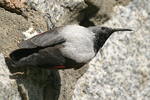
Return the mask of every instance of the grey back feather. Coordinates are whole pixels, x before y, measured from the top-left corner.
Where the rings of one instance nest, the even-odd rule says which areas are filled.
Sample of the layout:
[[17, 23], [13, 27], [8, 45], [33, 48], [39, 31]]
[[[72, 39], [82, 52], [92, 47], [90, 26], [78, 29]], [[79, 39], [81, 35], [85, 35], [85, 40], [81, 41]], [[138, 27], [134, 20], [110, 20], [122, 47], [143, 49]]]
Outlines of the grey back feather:
[[81, 26], [75, 25], [68, 25], [66, 26], [65, 27], [61, 29], [61, 34], [66, 40], [67, 41], [62, 44], [63, 45], [61, 49], [60, 49], [63, 55], [69, 58], [73, 59], [79, 63], [86, 62], [90, 61], [95, 55], [94, 48], [94, 43], [93, 41], [95, 37], [94, 33], [87, 28]]
[[[40, 47], [51, 46], [51, 45], [55, 46], [59, 46], [61, 52], [63, 56], [70, 58], [74, 60], [79, 63], [87, 62], [91, 60], [95, 55], [94, 48], [94, 43], [93, 41], [95, 37], [95, 35], [92, 31], [87, 28], [81, 26], [75, 25], [67, 25], [67, 26], [55, 28], [55, 29], [45, 32], [43, 34], [35, 36], [27, 40], [26, 40], [19, 44], [17, 45], [21, 48], [35, 48], [39, 46]], [[58, 45], [55, 45], [56, 44]]]
[[33, 37], [18, 44], [18, 47], [23, 48], [29, 48], [44, 47], [54, 45], [60, 43], [65, 42], [65, 39], [64, 38], [60, 36], [59, 32], [55, 29], [54, 30], [50, 30], [43, 33], [39, 35], [37, 35]]

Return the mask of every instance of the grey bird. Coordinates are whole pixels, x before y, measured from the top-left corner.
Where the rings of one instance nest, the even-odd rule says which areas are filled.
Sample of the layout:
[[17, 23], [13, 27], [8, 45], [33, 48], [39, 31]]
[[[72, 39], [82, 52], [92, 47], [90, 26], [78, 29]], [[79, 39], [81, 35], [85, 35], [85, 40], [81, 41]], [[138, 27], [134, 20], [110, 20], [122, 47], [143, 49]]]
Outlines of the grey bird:
[[12, 51], [9, 55], [12, 61], [12, 66], [16, 67], [19, 66], [31, 66], [43, 68], [54, 69], [68, 69], [72, 68], [77, 69], [81, 68], [83, 65], [89, 62], [95, 57], [99, 50], [105, 43], [112, 33], [119, 31], [133, 31], [130, 29], [115, 29], [107, 27], [101, 26], [94, 26], [86, 28], [82, 26], [76, 25], [67, 25], [65, 26], [57, 27], [42, 33], [22, 42], [18, 44], [19, 49]]

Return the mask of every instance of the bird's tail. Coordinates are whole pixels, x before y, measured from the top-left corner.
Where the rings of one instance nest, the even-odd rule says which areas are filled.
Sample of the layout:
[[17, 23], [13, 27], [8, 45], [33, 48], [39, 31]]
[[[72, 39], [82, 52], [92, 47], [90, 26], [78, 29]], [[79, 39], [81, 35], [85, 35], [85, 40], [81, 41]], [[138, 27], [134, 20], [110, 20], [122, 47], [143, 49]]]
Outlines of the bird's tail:
[[39, 51], [39, 49], [35, 48], [33, 49], [19, 49], [12, 51], [9, 55], [9, 56], [11, 59], [12, 60], [11, 64], [14, 68], [15, 67], [19, 66], [18, 63], [20, 60], [21, 59], [30, 55], [34, 53]]

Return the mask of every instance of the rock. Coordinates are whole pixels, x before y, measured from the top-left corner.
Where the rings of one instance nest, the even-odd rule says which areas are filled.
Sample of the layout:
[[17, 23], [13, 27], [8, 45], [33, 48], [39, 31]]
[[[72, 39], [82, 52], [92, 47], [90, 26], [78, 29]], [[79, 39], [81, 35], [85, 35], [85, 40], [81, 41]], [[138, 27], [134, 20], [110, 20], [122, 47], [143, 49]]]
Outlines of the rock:
[[[120, 3], [125, 3], [125, 4], [129, 2], [129, 0], [123, 1], [125, 0], [117, 0], [111, 1], [110, 5], [105, 5], [107, 4], [106, 0], [79, 0], [45, 0], [47, 1], [41, 0], [25, 0], [27, 1], [21, 0], [22, 1], [16, 0], [4, 0], [0, 0], [0, 37], [0, 51], [4, 54], [8, 68], [11, 74], [10, 79], [16, 80], [17, 87], [20, 94], [20, 98], [23, 100], [58, 100], [56, 99], [63, 100], [71, 100], [72, 98], [74, 88], [76, 83], [78, 79], [84, 75], [88, 68], [88, 64], [80, 69], [76, 71], [72, 70], [61, 70], [59, 71], [43, 69], [32, 67], [17, 67], [15, 68], [10, 66], [10, 60], [7, 55], [13, 50], [18, 48], [17, 43], [23, 40], [25, 36], [21, 34], [31, 28], [34, 29], [29, 33], [33, 33], [39, 28], [44, 31], [48, 29], [44, 18], [43, 17], [45, 13], [49, 13], [51, 15], [52, 19], [56, 24], [56, 26], [60, 26], [68, 24], [79, 24], [85, 26], [97, 25], [102, 23], [110, 18], [109, 15], [112, 10], [113, 6]], [[145, 76], [142, 69], [142, 71], [138, 70], [141, 73]], [[48, 80], [52, 76], [54, 76], [54, 79]], [[11, 8], [10, 4], [13, 4], [14, 7]], [[16, 7], [17, 4], [21, 4], [20, 6]], [[109, 88], [105, 90], [109, 92]], [[60, 83], [62, 85], [60, 88]], [[107, 12], [107, 16], [105, 16], [106, 14]], [[51, 28], [51, 23], [50, 26]]]
[[21, 13], [21, 8], [22, 8], [26, 7], [24, 6], [25, 0], [0, 0], [0, 5], [6, 9], [12, 11], [19, 13]]
[[82, 77], [87, 70], [89, 66], [88, 65], [87, 63], [85, 66], [77, 70], [69, 69], [71, 70], [61, 70], [59, 71], [61, 78], [61, 83], [62, 85], [60, 91], [59, 99], [57, 100], [71, 100], [73, 95], [73, 91], [75, 87], [77, 80]]
[[89, 69], [88, 70], [77, 82], [74, 92], [73, 100], [148, 100], [150, 99], [150, 95], [149, 91], [150, 91], [149, 85], [150, 81], [150, 36], [150, 29], [149, 31], [150, 23], [150, 17], [147, 15], [150, 13], [149, 4], [150, 0], [145, 0], [141, 1], [137, 0], [132, 0], [128, 5], [124, 7], [122, 6], [117, 6], [114, 8], [114, 12], [111, 19], [103, 24], [103, 25], [115, 28], [120, 27], [126, 28], [130, 28], [134, 31], [132, 32], [122, 32], [114, 33], [108, 40], [103, 47], [100, 52], [90, 63]]
[[[75, 20], [78, 15], [79, 15], [79, 11], [87, 7], [87, 6], [84, 2], [84, 0], [53, 0], [22, 0], [18, 1], [20, 0], [1, 0], [0, 3], [1, 6], [6, 9], [12, 12], [14, 12], [22, 15], [26, 17], [30, 17], [29, 16], [27, 12], [29, 12], [33, 10], [42, 12], [43, 13], [47, 13], [51, 14], [52, 17], [55, 22], [55, 23], [59, 21], [58, 25], [56, 26], [59, 26], [63, 24], [67, 24], [68, 22], [77, 23], [79, 22], [76, 20]], [[79, 19], [82, 19], [82, 17], [81, 15]]]
[[6, 58], [7, 56], [8, 58], [8, 54], [9, 54], [11, 50], [13, 50], [17, 48], [17, 43], [18, 43], [23, 40], [24, 36], [20, 33], [23, 32], [27, 30], [31, 27], [35, 28], [32, 31], [34, 32], [37, 28], [37, 27], [43, 30], [44, 31], [48, 30], [47, 29], [47, 27], [45, 21], [43, 17], [44, 14], [40, 13], [41, 12], [36, 12], [34, 11], [30, 12], [28, 16], [29, 16], [27, 20], [24, 16], [19, 15], [15, 13], [12, 13], [0, 7], [0, 46], [1, 44], [0, 48], [0, 52], [2, 52]]
[[21, 99], [20, 95], [18, 91], [18, 87], [15, 79], [11, 79], [10, 77], [12, 74], [10, 73], [8, 68], [5, 62], [5, 61], [4, 57], [2, 53], [0, 53], [0, 89], [1, 91], [0, 96], [0, 100], [21, 100]]
[[0, 3], [1, 6], [8, 10], [12, 12], [16, 12], [20, 14], [25, 17], [29, 17], [29, 16], [27, 12], [29, 12], [32, 10], [39, 11], [43, 13], [47, 13], [51, 14], [52, 17], [57, 26], [65, 25], [69, 23], [75, 24], [79, 24], [83, 26], [88, 26], [99, 25], [103, 23], [105, 21], [109, 19], [114, 5], [119, 4], [126, 5], [131, 0], [106, 0], [66, 0], [45, 0], [47, 1], [41, 0], [20, 0], [22, 1], [16, 0], [1, 0]]
[[119, 4], [124, 5], [128, 4], [130, 0], [85, 0], [85, 3], [89, 6], [80, 12], [83, 12], [84, 17], [82, 21], [81, 20], [80, 25], [88, 27], [89, 26], [96, 26], [100, 25], [104, 22], [111, 18], [111, 15], [113, 11], [113, 8], [114, 6]]
[[30, 6], [28, 6], [28, 10], [32, 9], [40, 11], [44, 13], [49, 13], [51, 16], [53, 20], [56, 24], [56, 26], [60, 26], [65, 25], [69, 23], [75, 24], [79, 23], [79, 20], [81, 20], [83, 18], [82, 14], [79, 19], [78, 21], [76, 17], [80, 15], [79, 11], [80, 12], [83, 9], [87, 7], [87, 6], [84, 1], [85, 0], [56, 0], [58, 1], [54, 0], [46, 0], [48, 1], [40, 0], [29, 0], [25, 2]]

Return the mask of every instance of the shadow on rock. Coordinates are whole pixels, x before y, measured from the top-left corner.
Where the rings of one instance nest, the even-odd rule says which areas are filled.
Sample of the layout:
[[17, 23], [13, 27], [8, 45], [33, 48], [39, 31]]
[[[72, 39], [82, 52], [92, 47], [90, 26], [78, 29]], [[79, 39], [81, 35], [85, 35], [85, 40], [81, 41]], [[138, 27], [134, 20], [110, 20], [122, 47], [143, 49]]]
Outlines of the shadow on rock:
[[53, 70], [45, 69], [34, 67], [12, 67], [11, 64], [10, 58], [6, 57], [5, 60], [10, 72], [13, 74], [11, 76], [10, 74], [10, 79], [15, 79], [18, 86], [18, 90], [20, 93], [20, 97], [21, 95], [22, 100], [47, 100], [46, 98], [48, 97], [52, 99], [47, 99], [50, 100], [57, 100], [59, 96], [60, 90], [60, 86], [61, 82], [60, 77], [58, 70]]

